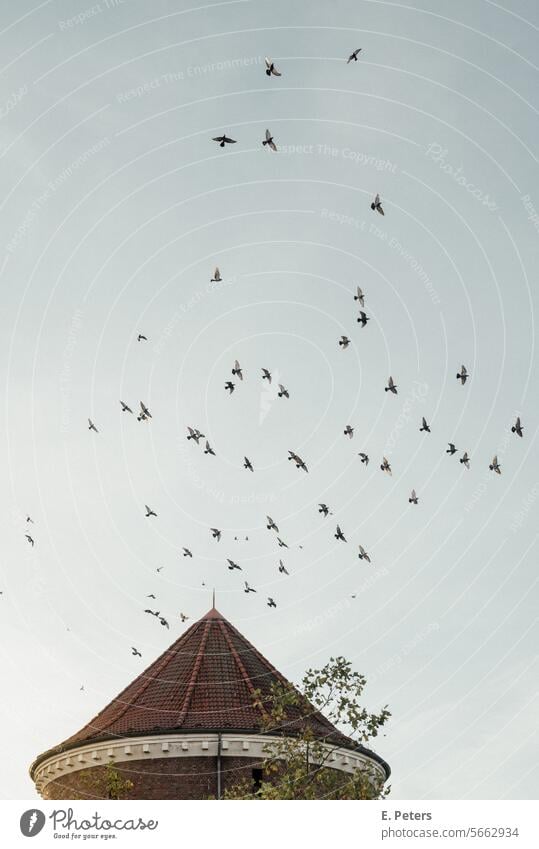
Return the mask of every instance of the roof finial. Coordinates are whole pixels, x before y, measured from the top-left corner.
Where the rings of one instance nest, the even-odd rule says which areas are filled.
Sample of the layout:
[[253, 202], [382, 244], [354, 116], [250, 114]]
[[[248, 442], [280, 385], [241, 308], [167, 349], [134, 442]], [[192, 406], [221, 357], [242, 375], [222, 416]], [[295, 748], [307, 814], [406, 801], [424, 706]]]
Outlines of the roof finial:
[[212, 609], [215, 609], [215, 588], [213, 588], [212, 597]]

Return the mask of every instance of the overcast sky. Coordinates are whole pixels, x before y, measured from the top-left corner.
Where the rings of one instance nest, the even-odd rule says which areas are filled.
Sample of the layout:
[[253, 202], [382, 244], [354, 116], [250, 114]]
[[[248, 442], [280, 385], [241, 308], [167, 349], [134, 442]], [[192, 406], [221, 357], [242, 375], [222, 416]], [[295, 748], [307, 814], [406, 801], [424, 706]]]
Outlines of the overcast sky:
[[[340, 653], [369, 679], [364, 701], [371, 710], [388, 704], [394, 717], [374, 747], [392, 765], [393, 798], [534, 798], [537, 794], [537, 539], [539, 495], [536, 321], [539, 224], [537, 57], [538, 9], [530, 0], [500, 4], [484, 0], [385, 2], [381, 0], [176, 2], [22, 0], [1, 5], [1, 381], [3, 386], [0, 610], [4, 743], [1, 797], [37, 798], [26, 769], [35, 756], [79, 729], [210, 606], [214, 586], [219, 610], [290, 679]], [[216, 451], [214, 458], [185, 438], [187, 424], [204, 431]], [[141, 400], [151, 409], [151, 422], [120, 411], [119, 398], [136, 410]], [[358, 325], [355, 286], [363, 288], [369, 324]], [[151, 603], [171, 621], [169, 632], [142, 611]], [[265, 524], [269, 512], [290, 548], [283, 550]], [[308, 475], [286, 460], [290, 448], [306, 459]], [[272, 56], [283, 75], [267, 79], [262, 62]], [[238, 141], [222, 150], [210, 139], [225, 132]], [[275, 135], [277, 154], [261, 144], [266, 127]], [[230, 375], [236, 357], [245, 370], [242, 384]], [[377, 191], [385, 209], [384, 218], [369, 209]], [[519, 414], [525, 427], [523, 440], [509, 430]], [[462, 363], [472, 375], [464, 387], [455, 378]], [[393, 466], [392, 478], [379, 470], [383, 454]], [[370, 553], [372, 565], [357, 559], [359, 543]], [[243, 573], [226, 570], [227, 556], [241, 564]], [[262, 366], [274, 373], [271, 388], [261, 379]], [[391, 373], [399, 395], [383, 392]], [[290, 399], [276, 397], [278, 382], [288, 387]], [[322, 518], [317, 503], [326, 502], [334, 515]], [[466, 449], [472, 459], [469, 471], [458, 461]], [[221, 543], [210, 538], [211, 526], [223, 529]], [[496, 452], [503, 474], [488, 470]], [[349, 542], [334, 540], [337, 521]], [[223, 388], [229, 378], [237, 383], [231, 398]], [[216, 264], [224, 282], [209, 284]], [[342, 333], [352, 340], [346, 351], [337, 344]], [[244, 454], [253, 462], [254, 474], [242, 468]], [[29, 513], [34, 547], [25, 540]], [[259, 592], [244, 595], [244, 578]], [[432, 433], [418, 432], [424, 415]], [[280, 556], [291, 575], [278, 574]], [[345, 59], [360, 46], [358, 63]], [[159, 515], [145, 519], [145, 503]], [[420, 504], [407, 502], [414, 487]], [[459, 453], [444, 453], [451, 440]]]

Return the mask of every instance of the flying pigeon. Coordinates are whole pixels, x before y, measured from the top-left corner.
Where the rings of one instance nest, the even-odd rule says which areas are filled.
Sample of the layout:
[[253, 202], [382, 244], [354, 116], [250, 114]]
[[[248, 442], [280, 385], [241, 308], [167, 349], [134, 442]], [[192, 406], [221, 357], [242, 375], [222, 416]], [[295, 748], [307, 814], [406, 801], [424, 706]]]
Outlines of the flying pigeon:
[[157, 618], [160, 616], [160, 612], [157, 612], [150, 609], [145, 609], [144, 612], [154, 616]]
[[419, 430], [420, 430], [421, 433], [422, 431], [430, 433], [431, 432], [430, 427], [427, 423], [425, 417], [422, 417], [422, 424]]
[[267, 606], [271, 608], [276, 608], [277, 605], [276, 604], [272, 597], [268, 597]]
[[234, 368], [232, 370], [232, 374], [236, 376], [242, 381], [243, 379], [243, 375], [242, 370], [239, 363], [237, 359], [236, 359], [234, 364]]
[[348, 58], [347, 63], [348, 64], [352, 61], [358, 62], [358, 56], [359, 52], [361, 52], [362, 48], [358, 48], [352, 52]]
[[262, 368], [262, 379], [267, 379], [270, 384], [272, 379], [270, 371], [268, 369], [264, 368]]
[[278, 533], [279, 532], [279, 528], [278, 527], [274, 521], [270, 516], [267, 516], [267, 523], [268, 521], [267, 528], [269, 530], [274, 530]]
[[339, 341], [338, 345], [344, 349], [345, 349], [349, 346], [350, 342], [350, 340], [347, 336], [343, 335], [342, 335]]
[[139, 421], [146, 420], [149, 418], [153, 418], [149, 410], [145, 404], [141, 401], [140, 402], [140, 407], [141, 411], [138, 417], [137, 418]]
[[384, 211], [382, 207], [380, 197], [377, 193], [374, 200], [371, 204], [371, 210], [376, 211], [381, 215], [385, 215]]
[[231, 381], [227, 381], [224, 386], [225, 390], [228, 390], [231, 395], [233, 393], [235, 388], [235, 384]]
[[282, 560], [279, 560], [279, 572], [284, 574], [289, 575], [289, 573], [285, 567]]
[[382, 463], [380, 467], [382, 471], [386, 471], [391, 477], [392, 473], [392, 472], [390, 464], [386, 457], [383, 457]]
[[241, 570], [241, 566], [240, 566], [236, 563], [230, 559], [227, 559], [228, 564], [228, 569], [231, 570], [238, 569], [236, 570]]
[[204, 453], [205, 454], [216, 456], [215, 452], [206, 439]]
[[161, 625], [169, 629], [169, 624], [168, 622], [164, 617], [160, 617], [159, 622], [160, 620]]
[[157, 567], [156, 569], [156, 573], [157, 571], [158, 573], [162, 571], [164, 567]]
[[522, 427], [520, 417], [517, 417], [516, 421], [514, 426], [511, 427], [511, 432], [516, 434], [520, 437], [524, 436], [523, 435], [523, 430], [524, 428]]
[[181, 611], [179, 615], [182, 623], [187, 621], [190, 617], [182, 612]]
[[211, 528], [210, 530], [214, 539], [216, 539], [220, 541], [222, 533], [220, 529], [215, 528]]
[[278, 384], [279, 388], [278, 397], [283, 397], [290, 398], [289, 393], [287, 389], [281, 384]]
[[464, 452], [463, 456], [458, 461], [462, 464], [468, 469], [470, 468], [470, 459], [467, 452]]
[[198, 430], [199, 429], [194, 429], [188, 426], [187, 428], [188, 432], [187, 440], [194, 439], [198, 445], [199, 444], [199, 440], [205, 436], [205, 435]]
[[138, 342], [145, 341], [147, 341], [147, 337], [146, 336], [142, 334], [138, 334], [137, 339]]
[[364, 311], [360, 311], [360, 315], [357, 319], [357, 322], [361, 323], [362, 327], [365, 327], [367, 323], [370, 319], [366, 314]]
[[497, 454], [496, 456], [495, 454], [489, 466], [490, 470], [495, 472], [500, 475], [501, 473], [501, 468], [498, 462]]
[[32, 519], [29, 515], [27, 515], [26, 520], [27, 523], [34, 523]]
[[347, 541], [339, 525], [337, 525], [336, 532], [334, 535], [337, 540], [343, 541]]
[[266, 69], [265, 72], [268, 77], [272, 75], [277, 76], [281, 76], [281, 74], [278, 70], [273, 62], [270, 58], [266, 57], [265, 60]]
[[132, 414], [134, 412], [133, 411], [126, 403], [121, 400], [120, 399], [120, 403], [122, 408], [122, 412], [128, 412]]
[[157, 514], [147, 505], [145, 505], [146, 511], [146, 517], [150, 517], [152, 516], [157, 517]]
[[214, 274], [210, 281], [211, 282], [222, 282], [222, 278], [220, 272], [219, 267], [215, 267]]
[[456, 379], [460, 380], [462, 385], [464, 385], [469, 375], [464, 364], [463, 366], [462, 364], [460, 373], [456, 373]]
[[416, 505], [418, 504], [418, 497], [417, 497], [415, 489], [413, 489], [409, 498], [409, 503], [412, 503]]
[[257, 592], [257, 590], [249, 586], [248, 582], [246, 581], [244, 582], [245, 586], [244, 592], [246, 593], [253, 592]]
[[266, 145], [270, 148], [275, 152], [277, 152], [277, 147], [269, 130], [270, 129], [266, 129], [265, 134], [265, 139], [262, 143], [265, 147]]
[[213, 137], [213, 140], [219, 143], [220, 147], [223, 148], [225, 147], [225, 144], [232, 144], [236, 143], [236, 140], [230, 139], [232, 138], [226, 136], [226, 134], [222, 134], [224, 135], [217, 137]]
[[347, 425], [344, 431], [343, 430], [344, 435], [349, 437], [350, 439], [353, 438], [354, 429], [351, 425]]
[[142, 657], [141, 653], [134, 647], [131, 647], [133, 657], [134, 656]]
[[34, 547], [35, 542], [34, 541], [30, 534], [25, 534], [25, 537], [31, 546]]
[[356, 295], [354, 295], [354, 300], [358, 301], [363, 308], [364, 304], [364, 294], [359, 286], [357, 286], [356, 293]]
[[386, 387], [385, 388], [385, 392], [389, 391], [396, 395], [397, 394], [397, 386], [394, 382], [392, 376], [389, 376], [388, 382], [388, 386]]
[[455, 454], [457, 450], [455, 445], [452, 443], [448, 443], [448, 447], [449, 446], [445, 453], [451, 455]]
[[188, 557], [192, 558], [193, 557], [192, 553], [188, 548], [184, 547], [182, 547], [183, 555], [184, 557]]
[[369, 563], [371, 563], [371, 560], [369, 556], [363, 547], [363, 546], [359, 545], [359, 553], [358, 555], [359, 559], [365, 560]]
[[90, 418], [88, 418], [88, 422], [89, 428], [87, 429], [95, 431], [97, 433], [98, 433], [98, 429], [97, 428]]
[[322, 514], [326, 517], [329, 515], [329, 509], [326, 504], [320, 503], [322, 504], [318, 504], [319, 508], [318, 512]]
[[367, 466], [369, 462], [369, 458], [368, 455], [362, 452], [357, 455], [360, 457], [362, 463], [366, 465]]
[[254, 472], [254, 469], [250, 460], [246, 457], [244, 457], [244, 468], [251, 471], [252, 472]]
[[151, 598], [155, 600], [156, 598], [156, 596], [152, 593], [153, 594], [149, 594], [145, 597], [150, 598]]
[[288, 548], [288, 545], [279, 537], [277, 537], [279, 547], [284, 547]]
[[308, 472], [308, 469], [305, 463], [296, 453], [289, 450], [289, 455], [288, 459], [294, 461], [297, 469], [302, 468], [306, 472]]

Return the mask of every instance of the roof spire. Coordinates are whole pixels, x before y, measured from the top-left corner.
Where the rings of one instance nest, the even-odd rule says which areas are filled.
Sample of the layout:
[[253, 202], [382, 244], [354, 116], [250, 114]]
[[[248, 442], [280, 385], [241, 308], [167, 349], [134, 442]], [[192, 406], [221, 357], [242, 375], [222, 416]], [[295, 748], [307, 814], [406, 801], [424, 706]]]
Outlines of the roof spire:
[[215, 606], [215, 588], [213, 588], [212, 597], [212, 609], [216, 609]]

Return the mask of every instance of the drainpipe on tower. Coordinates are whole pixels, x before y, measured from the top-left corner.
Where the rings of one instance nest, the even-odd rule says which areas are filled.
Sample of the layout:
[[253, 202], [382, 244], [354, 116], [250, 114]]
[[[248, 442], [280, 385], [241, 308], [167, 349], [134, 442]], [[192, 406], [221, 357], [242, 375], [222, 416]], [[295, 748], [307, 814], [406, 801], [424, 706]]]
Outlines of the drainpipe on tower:
[[218, 733], [217, 754], [217, 800], [221, 800], [221, 750], [222, 736], [220, 732]]

